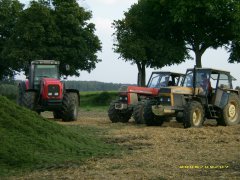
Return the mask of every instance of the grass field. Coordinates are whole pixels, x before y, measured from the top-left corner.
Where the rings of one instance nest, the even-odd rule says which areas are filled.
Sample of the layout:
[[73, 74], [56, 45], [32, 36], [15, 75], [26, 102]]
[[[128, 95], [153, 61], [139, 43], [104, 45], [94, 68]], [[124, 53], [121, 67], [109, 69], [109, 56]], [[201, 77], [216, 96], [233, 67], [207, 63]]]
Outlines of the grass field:
[[[162, 127], [148, 127], [144, 125], [136, 125], [132, 119], [127, 123], [111, 123], [107, 115], [107, 111], [87, 111], [83, 109], [80, 111], [78, 120], [73, 122], [64, 122], [58, 121], [59, 124], [66, 126], [80, 126], [83, 128], [93, 128], [106, 133], [100, 133], [102, 138], [106, 140], [107, 144], [116, 145], [124, 150], [118, 151], [118, 155], [101, 158], [96, 157], [87, 159], [82, 165], [59, 168], [48, 169], [41, 171], [35, 171], [20, 177], [20, 179], [113, 179], [212, 179], [239, 179], [240, 175], [240, 125], [233, 126], [229, 127], [217, 126], [216, 121], [212, 120], [207, 121], [202, 128], [196, 128], [184, 129], [182, 125], [173, 120], [169, 122], [165, 122]], [[54, 120], [51, 113], [46, 113], [42, 115], [50, 120]]]

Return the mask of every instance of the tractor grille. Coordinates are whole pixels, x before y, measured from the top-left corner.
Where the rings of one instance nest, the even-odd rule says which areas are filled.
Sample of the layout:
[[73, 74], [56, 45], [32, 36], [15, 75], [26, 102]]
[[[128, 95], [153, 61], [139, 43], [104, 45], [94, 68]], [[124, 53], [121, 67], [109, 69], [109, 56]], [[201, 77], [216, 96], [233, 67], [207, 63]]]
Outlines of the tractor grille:
[[58, 85], [49, 85], [48, 88], [48, 96], [50, 97], [53, 96], [51, 97], [55, 97], [59, 96], [60, 89]]
[[159, 102], [160, 105], [164, 105], [171, 106], [171, 97], [169, 96], [161, 96], [158, 98]]

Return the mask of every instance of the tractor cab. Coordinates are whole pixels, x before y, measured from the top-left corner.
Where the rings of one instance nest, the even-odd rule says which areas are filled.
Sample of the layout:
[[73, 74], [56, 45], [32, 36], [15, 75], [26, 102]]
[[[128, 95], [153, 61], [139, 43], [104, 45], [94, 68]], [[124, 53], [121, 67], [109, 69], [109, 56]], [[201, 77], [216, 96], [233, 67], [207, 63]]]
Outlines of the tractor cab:
[[35, 60], [37, 61], [32, 61], [31, 64], [29, 71], [29, 85], [31, 89], [34, 89], [39, 90], [40, 88], [40, 83], [42, 78], [47, 78], [60, 79], [59, 66], [59, 61], [49, 60]]
[[148, 88], [157, 88], [171, 86], [178, 86], [181, 82], [183, 77], [182, 75], [178, 73], [168, 72], [154, 72], [152, 73], [147, 85]]

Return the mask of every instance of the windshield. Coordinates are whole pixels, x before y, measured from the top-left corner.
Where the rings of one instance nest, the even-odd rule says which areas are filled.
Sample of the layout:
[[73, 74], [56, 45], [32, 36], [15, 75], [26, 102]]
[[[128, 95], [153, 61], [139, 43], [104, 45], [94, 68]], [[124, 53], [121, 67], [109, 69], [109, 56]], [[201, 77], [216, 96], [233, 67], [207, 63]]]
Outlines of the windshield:
[[[201, 69], [200, 70], [196, 70], [196, 87], [200, 87], [210, 79], [210, 74], [209, 70]], [[183, 86], [188, 87], [193, 87], [193, 70], [188, 70], [186, 74], [185, 78], [183, 82]]]
[[155, 88], [166, 87], [168, 84], [169, 79], [170, 75], [169, 73], [164, 73], [159, 74], [152, 74], [152, 75], [149, 81], [148, 86], [150, 88]]
[[34, 81], [36, 81], [40, 80], [40, 79], [45, 77], [48, 78], [59, 78], [58, 68], [57, 65], [36, 65], [35, 67], [34, 74], [35, 72], [34, 77]]

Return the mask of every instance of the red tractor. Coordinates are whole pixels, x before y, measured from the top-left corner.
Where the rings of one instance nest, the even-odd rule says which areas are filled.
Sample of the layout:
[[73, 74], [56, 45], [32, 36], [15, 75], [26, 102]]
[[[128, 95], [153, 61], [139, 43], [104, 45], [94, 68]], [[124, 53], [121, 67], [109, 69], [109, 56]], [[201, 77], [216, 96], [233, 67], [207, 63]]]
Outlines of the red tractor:
[[147, 87], [131, 86], [124, 86], [120, 88], [119, 97], [119, 98], [111, 103], [108, 111], [108, 115], [110, 119], [113, 123], [117, 122], [121, 122], [125, 123], [128, 122], [132, 115], [134, 119], [137, 124], [141, 124], [145, 123], [143, 116], [143, 112], [144, 108], [145, 100], [153, 97], [157, 96], [161, 87], [173, 86], [177, 86], [183, 78], [183, 74], [170, 72], [153, 72], [148, 82]]
[[59, 119], [63, 119], [63, 121], [73, 121], [77, 119], [78, 113], [78, 108], [80, 101], [79, 91], [74, 89], [67, 89], [64, 84], [64, 83], [60, 81], [59, 65], [59, 61], [49, 60], [36, 60], [32, 61], [29, 69], [29, 78], [24, 82], [19, 83], [18, 104], [37, 112], [40, 113], [44, 111], [53, 111], [54, 118]]

